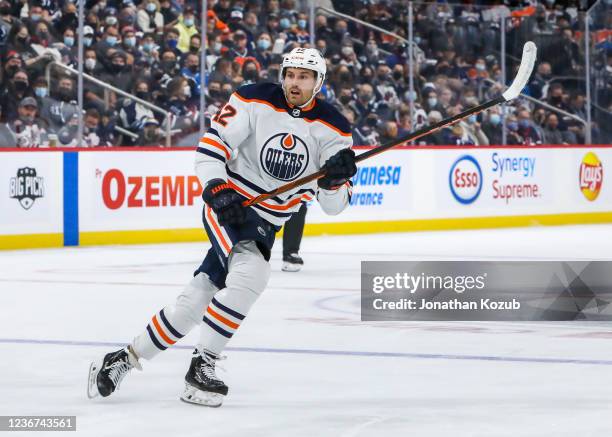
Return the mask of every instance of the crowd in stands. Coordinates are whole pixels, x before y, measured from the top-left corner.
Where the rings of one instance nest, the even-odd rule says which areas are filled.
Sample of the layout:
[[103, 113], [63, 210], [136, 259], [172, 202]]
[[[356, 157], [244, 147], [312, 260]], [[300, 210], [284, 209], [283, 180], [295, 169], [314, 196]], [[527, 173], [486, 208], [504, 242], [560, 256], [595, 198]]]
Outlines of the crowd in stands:
[[[585, 92], [584, 11], [554, 0], [517, 2], [512, 8], [502, 2], [414, 3], [414, 91], [410, 91], [408, 52], [406, 43], [356, 23], [317, 11], [314, 22], [314, 44], [328, 60], [327, 81], [319, 97], [335, 105], [352, 124], [355, 144], [380, 144], [441, 120], [498, 95], [505, 89], [502, 75], [500, 18], [506, 16], [507, 82], [514, 76], [523, 42], [533, 38], [540, 48], [537, 69], [524, 93], [549, 105], [545, 107], [523, 98], [504, 108], [496, 107], [419, 140], [419, 144], [489, 145], [503, 144], [564, 144], [585, 143]], [[164, 146], [166, 130], [173, 132], [172, 145], [195, 145], [199, 134], [200, 96], [205, 93], [205, 115], [208, 120], [240, 85], [277, 80], [283, 54], [298, 46], [309, 46], [311, 39], [307, 0], [208, 0], [206, 78], [201, 75], [200, 2], [188, 0], [86, 0], [83, 72], [139, 99], [127, 98], [84, 79], [83, 146]], [[49, 64], [58, 63], [77, 69], [78, 18], [76, 2], [64, 0], [0, 0], [0, 147], [76, 146], [79, 117], [76, 76]], [[593, 83], [592, 143], [611, 143], [612, 75], [612, 14], [600, 14], [591, 19]], [[407, 38], [407, 11], [405, 3], [386, 0], [317, 0], [324, 5]], [[150, 102], [164, 111], [155, 111], [140, 101]]]

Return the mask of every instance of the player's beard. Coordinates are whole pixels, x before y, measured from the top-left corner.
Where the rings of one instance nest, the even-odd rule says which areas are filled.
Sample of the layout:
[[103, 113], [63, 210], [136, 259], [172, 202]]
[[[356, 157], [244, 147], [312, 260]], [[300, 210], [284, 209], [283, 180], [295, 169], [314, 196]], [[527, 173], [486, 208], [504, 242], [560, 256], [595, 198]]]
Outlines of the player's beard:
[[[290, 90], [285, 90], [285, 97], [288, 103], [295, 106], [301, 106], [305, 104], [309, 100], [312, 95], [312, 91], [307, 97], [304, 91], [295, 87]], [[300, 92], [299, 96], [291, 94], [291, 90], [296, 90]]]

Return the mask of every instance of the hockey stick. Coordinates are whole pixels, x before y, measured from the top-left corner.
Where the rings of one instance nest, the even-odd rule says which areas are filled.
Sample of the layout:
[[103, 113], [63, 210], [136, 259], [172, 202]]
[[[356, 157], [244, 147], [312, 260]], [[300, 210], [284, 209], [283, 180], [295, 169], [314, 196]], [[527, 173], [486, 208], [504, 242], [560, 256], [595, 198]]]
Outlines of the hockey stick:
[[[387, 143], [356, 156], [355, 162], [360, 162], [364, 160], [405, 143], [412, 141], [437, 131], [443, 128], [454, 124], [470, 116], [481, 112], [496, 105], [512, 100], [518, 96], [527, 83], [531, 75], [536, 59], [537, 47], [533, 42], [529, 41], [524, 46], [521, 62], [518, 72], [511, 85], [501, 96], [466, 110], [454, 116], [441, 121], [433, 125], [424, 127], [405, 136]], [[257, 204], [278, 195], [325, 176], [325, 171], [322, 169], [312, 174], [281, 186], [276, 189], [243, 202], [243, 206], [249, 206]]]

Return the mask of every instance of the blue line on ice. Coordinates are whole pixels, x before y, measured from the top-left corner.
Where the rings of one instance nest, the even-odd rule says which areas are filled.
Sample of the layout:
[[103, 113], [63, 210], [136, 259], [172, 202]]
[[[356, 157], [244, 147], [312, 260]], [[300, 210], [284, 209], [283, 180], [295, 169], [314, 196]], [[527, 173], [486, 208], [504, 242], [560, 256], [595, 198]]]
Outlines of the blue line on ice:
[[[555, 358], [517, 357], [503, 356], [469, 355], [443, 354], [435, 354], [391, 352], [350, 351], [334, 350], [304, 349], [267, 348], [259, 347], [227, 347], [226, 351], [241, 352], [321, 355], [370, 357], [445, 360], [485, 361], [504, 362], [563, 364], [604, 365], [612, 365], [612, 360]], [[123, 347], [128, 343], [89, 341], [50, 340], [0, 338], [0, 344], [41, 344], [46, 345], [69, 346], [114, 347]], [[177, 345], [172, 348], [181, 349], [194, 349], [194, 346], [186, 345]]]

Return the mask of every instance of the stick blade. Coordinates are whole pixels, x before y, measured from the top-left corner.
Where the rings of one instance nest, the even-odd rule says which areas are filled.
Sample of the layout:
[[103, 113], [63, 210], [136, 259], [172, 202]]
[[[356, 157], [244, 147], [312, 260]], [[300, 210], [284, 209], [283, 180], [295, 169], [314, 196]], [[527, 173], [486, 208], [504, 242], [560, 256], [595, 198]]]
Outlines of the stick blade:
[[529, 41], [524, 44], [522, 57], [518, 72], [514, 80], [511, 85], [503, 94], [504, 100], [509, 101], [517, 97], [526, 85], [532, 73], [535, 63], [537, 55], [537, 46], [531, 41]]

